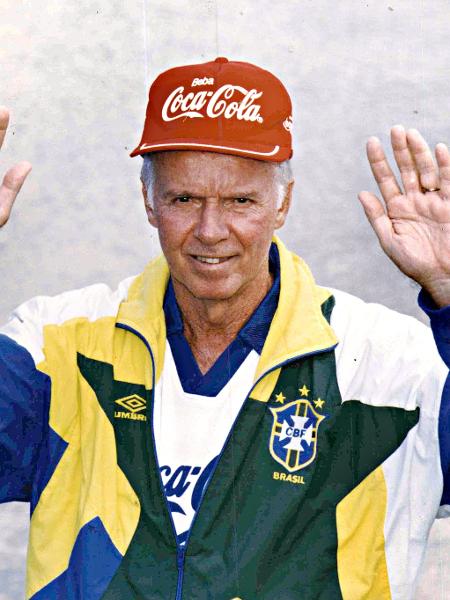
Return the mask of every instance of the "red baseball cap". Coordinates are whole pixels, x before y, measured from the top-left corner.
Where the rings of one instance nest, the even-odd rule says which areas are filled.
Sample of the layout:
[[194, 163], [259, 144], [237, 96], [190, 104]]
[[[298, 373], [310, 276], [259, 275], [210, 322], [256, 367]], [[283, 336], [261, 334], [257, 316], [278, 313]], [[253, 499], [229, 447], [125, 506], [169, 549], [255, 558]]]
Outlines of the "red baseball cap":
[[288, 93], [280, 80], [268, 71], [247, 62], [230, 61], [222, 56], [210, 62], [173, 68], [161, 73], [151, 85], [142, 139], [130, 156], [166, 150], [199, 150], [230, 154], [267, 161], [281, 162], [292, 157], [292, 105]]

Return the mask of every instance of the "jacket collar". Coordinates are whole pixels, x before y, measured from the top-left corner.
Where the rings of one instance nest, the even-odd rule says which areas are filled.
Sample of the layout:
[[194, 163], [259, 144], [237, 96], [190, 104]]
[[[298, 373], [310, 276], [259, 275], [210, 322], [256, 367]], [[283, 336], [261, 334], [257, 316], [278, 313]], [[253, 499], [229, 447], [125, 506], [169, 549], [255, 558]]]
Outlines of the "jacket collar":
[[258, 366], [255, 379], [259, 378], [261, 374], [300, 355], [305, 355], [319, 352], [335, 346], [338, 342], [334, 332], [323, 315], [321, 305], [332, 295], [329, 291], [316, 285], [310, 270], [302, 259], [288, 250], [278, 237], [273, 238], [277, 245], [280, 257], [281, 275], [280, 298]]
[[[280, 259], [280, 269], [281, 285], [279, 301], [258, 365], [255, 380], [260, 378], [263, 373], [298, 356], [320, 352], [336, 345], [337, 339], [332, 329], [323, 315], [321, 308], [322, 303], [331, 295], [329, 291], [316, 285], [309, 269], [304, 261], [286, 248], [279, 238], [275, 236], [273, 240], [278, 248]], [[163, 365], [166, 331], [163, 307], [164, 296], [169, 278], [169, 268], [164, 257], [160, 256], [148, 264], [142, 274], [137, 277], [130, 288], [127, 299], [120, 306], [117, 322], [133, 329], [147, 340], [152, 350], [156, 365], [156, 379], [158, 379]]]

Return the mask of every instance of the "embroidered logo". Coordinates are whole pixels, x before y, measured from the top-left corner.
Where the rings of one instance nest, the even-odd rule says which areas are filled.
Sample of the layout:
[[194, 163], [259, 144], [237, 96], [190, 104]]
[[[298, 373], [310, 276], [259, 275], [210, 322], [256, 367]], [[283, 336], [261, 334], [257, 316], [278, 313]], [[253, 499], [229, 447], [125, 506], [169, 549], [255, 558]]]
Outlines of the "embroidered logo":
[[292, 130], [293, 124], [293, 120], [292, 116], [288, 116], [283, 123], [284, 128], [288, 131], [290, 132]]
[[271, 408], [273, 419], [269, 448], [271, 454], [274, 459], [292, 473], [301, 470], [313, 462], [316, 456], [317, 448], [317, 438], [318, 428], [324, 416], [316, 412], [309, 400], [299, 399], [278, 408]]
[[191, 84], [191, 87], [209, 85], [214, 85], [214, 78], [202, 77], [204, 78], [194, 78]]
[[163, 120], [167, 122], [182, 118], [203, 118], [208, 117], [214, 119], [222, 116], [226, 119], [234, 119], [262, 123], [263, 119], [260, 113], [261, 105], [256, 102], [264, 93], [255, 89], [248, 90], [240, 85], [225, 84], [213, 92], [205, 90], [185, 94], [185, 86], [180, 86], [172, 91], [165, 100], [161, 115]]
[[115, 418], [129, 419], [131, 420], [146, 421], [147, 419], [145, 415], [139, 413], [146, 409], [146, 400], [136, 394], [131, 395], [114, 401], [123, 408], [127, 410], [123, 411], [117, 410], [114, 413]]

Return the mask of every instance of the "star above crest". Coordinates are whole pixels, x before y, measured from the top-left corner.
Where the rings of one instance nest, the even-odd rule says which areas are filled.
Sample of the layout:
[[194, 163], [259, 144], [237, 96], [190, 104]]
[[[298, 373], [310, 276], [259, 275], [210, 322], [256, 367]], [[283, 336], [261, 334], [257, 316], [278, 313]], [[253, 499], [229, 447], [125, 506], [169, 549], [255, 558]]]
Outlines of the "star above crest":
[[279, 403], [283, 404], [286, 399], [286, 398], [281, 391], [280, 393], [275, 395], [276, 401], [278, 403]]
[[303, 388], [299, 388], [299, 391], [302, 397], [308, 397], [310, 391], [305, 384], [301, 387]]
[[323, 405], [324, 405], [325, 401], [319, 397], [317, 399], [313, 401], [315, 405], [316, 408], [321, 409], [322, 409]]

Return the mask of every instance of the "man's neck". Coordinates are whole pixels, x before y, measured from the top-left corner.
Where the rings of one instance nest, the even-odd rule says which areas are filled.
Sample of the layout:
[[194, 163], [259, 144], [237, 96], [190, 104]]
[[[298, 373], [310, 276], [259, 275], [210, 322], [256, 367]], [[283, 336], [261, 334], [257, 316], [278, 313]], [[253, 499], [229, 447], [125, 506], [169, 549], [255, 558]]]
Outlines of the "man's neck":
[[248, 320], [271, 288], [273, 281], [272, 275], [267, 271], [252, 281], [250, 285], [231, 298], [223, 300], [200, 299], [195, 297], [181, 284], [173, 279], [173, 283], [176, 299], [182, 315], [184, 334], [191, 348], [201, 372], [206, 373], [222, 353], [236, 337], [242, 327]]

